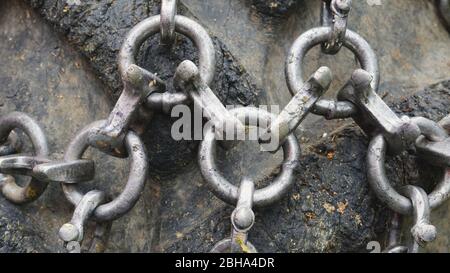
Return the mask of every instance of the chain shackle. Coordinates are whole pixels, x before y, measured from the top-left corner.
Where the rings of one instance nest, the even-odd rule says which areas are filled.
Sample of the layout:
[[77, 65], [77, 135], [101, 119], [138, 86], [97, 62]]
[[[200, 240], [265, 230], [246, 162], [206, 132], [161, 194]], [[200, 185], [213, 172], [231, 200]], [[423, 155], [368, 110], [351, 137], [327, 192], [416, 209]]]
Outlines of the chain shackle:
[[[179, 15], [175, 15], [175, 31], [191, 39], [194, 44], [198, 49], [199, 67], [200, 74], [203, 80], [209, 85], [213, 80], [215, 72], [215, 52], [214, 45], [207, 31], [200, 25], [196, 22], [186, 17]], [[135, 58], [142, 44], [150, 37], [160, 31], [160, 16], [156, 15], [143, 20], [130, 30], [126, 37], [119, 54], [119, 58], [118, 62], [120, 75], [124, 75], [129, 66], [136, 63]]]
[[179, 88], [185, 90], [189, 95], [195, 106], [202, 110], [202, 111], [205, 116], [212, 124], [216, 133], [217, 139], [222, 140], [228, 139], [230, 140], [234, 139], [234, 135], [230, 136], [226, 136], [227, 129], [233, 126], [233, 132], [243, 132], [243, 125], [233, 114], [228, 111], [219, 99], [209, 87], [207, 83], [202, 78], [199, 70], [193, 62], [186, 60], [181, 63], [177, 68], [174, 78], [174, 85]]
[[323, 27], [327, 27], [331, 28], [331, 34], [327, 42], [322, 43], [322, 52], [326, 54], [336, 54], [339, 52], [343, 45], [347, 28], [347, 20], [349, 13], [351, 9], [352, 0], [323, 0], [321, 12], [321, 24]]
[[[140, 196], [145, 184], [147, 175], [148, 167], [146, 150], [144, 145], [137, 134], [130, 130], [125, 137], [125, 147], [130, 159], [130, 170], [127, 183], [122, 192], [113, 200], [99, 206], [94, 210], [93, 214], [96, 220], [102, 222], [114, 220], [122, 216], [134, 207]], [[93, 123], [82, 129], [69, 145], [64, 156], [65, 161], [79, 160], [83, 155], [86, 149], [90, 146], [88, 142], [89, 133], [94, 129], [105, 124], [104, 119]], [[83, 198], [84, 195], [77, 183], [62, 183], [62, 187], [67, 199], [76, 207]]]
[[372, 137], [378, 134], [382, 134], [385, 138], [389, 145], [389, 151], [394, 154], [400, 153], [413, 144], [419, 136], [421, 132], [419, 126], [412, 121], [409, 117], [405, 116], [399, 118], [374, 90], [371, 85], [373, 79], [370, 73], [361, 69], [357, 69], [352, 74], [351, 78], [347, 84], [342, 88], [338, 94], [338, 99], [348, 101], [358, 108], [358, 115], [354, 115], [353, 119], [366, 134], [367, 136]]
[[[425, 191], [421, 188], [416, 186], [409, 185], [402, 188], [401, 191], [404, 195], [410, 199], [413, 207], [414, 226], [411, 229], [411, 233], [413, 237], [416, 245], [423, 247], [429, 242], [434, 241], [436, 237], [436, 230], [435, 226], [431, 225], [430, 220], [430, 214], [431, 210], [428, 197]], [[414, 250], [417, 247], [413, 247], [413, 252], [418, 252]]]
[[166, 46], [172, 46], [175, 39], [175, 17], [177, 13], [177, 0], [162, 0], [161, 4], [160, 21], [160, 27], [161, 43]]
[[[161, 32], [161, 20], [167, 20], [158, 15], [149, 18], [139, 23], [129, 31], [119, 53], [118, 62], [119, 73], [124, 81], [124, 90], [121, 95], [104, 126], [98, 128], [90, 134], [89, 141], [90, 145], [94, 146], [103, 151], [116, 156], [126, 157], [123, 146], [123, 142], [125, 135], [132, 123], [139, 107], [144, 103], [151, 111], [153, 106], [168, 112], [174, 105], [187, 103], [187, 97], [182, 95], [168, 96], [155, 95], [165, 91], [166, 87], [164, 82], [158, 77], [144, 69], [136, 65], [135, 57], [143, 43], [151, 36]], [[215, 72], [215, 51], [213, 42], [205, 29], [194, 21], [184, 16], [176, 15], [174, 18], [175, 26], [174, 31], [190, 38], [198, 49], [199, 69], [201, 78], [208, 84], [212, 82]], [[170, 4], [166, 3], [163, 10], [166, 11], [170, 8]]]
[[400, 223], [402, 218], [398, 213], [394, 212], [391, 221], [388, 246], [382, 253], [419, 253], [419, 247], [425, 247], [427, 243], [435, 240], [436, 236], [436, 228], [430, 222], [430, 216], [431, 210], [427, 194], [422, 188], [415, 186], [409, 185], [401, 188], [402, 195], [403, 194], [410, 199], [413, 205], [413, 220], [414, 224], [410, 231], [412, 239], [413, 239], [409, 246], [402, 245], [400, 242], [401, 228]]
[[[287, 137], [296, 130], [301, 123], [306, 117], [324, 92], [329, 88], [332, 80], [332, 75], [331, 70], [327, 67], [321, 67], [308, 79], [299, 91], [276, 118], [275, 120], [272, 120], [270, 126], [259, 136], [258, 141], [262, 144], [268, 144], [263, 146], [264, 149], [271, 152], [276, 152], [286, 140]], [[276, 145], [271, 145], [272, 142]]]
[[252, 209], [253, 203], [253, 199], [255, 188], [253, 181], [244, 178], [241, 182], [239, 189], [239, 195], [236, 207], [231, 216], [232, 230], [230, 239], [229, 237], [219, 242], [212, 248], [211, 253], [225, 253], [229, 252], [234, 253], [257, 253], [256, 249], [248, 240], [248, 232], [254, 224], [255, 220], [255, 216]]
[[[10, 169], [14, 174], [14, 170], [21, 170], [29, 173], [29, 168], [38, 161], [42, 162], [46, 160], [49, 154], [49, 150], [47, 140], [43, 131], [36, 121], [24, 113], [18, 112], [13, 112], [1, 117], [0, 118], [0, 140], [6, 140], [14, 129], [20, 129], [27, 135], [31, 142], [34, 152], [34, 156], [32, 160], [27, 162], [32, 164], [24, 164], [25, 157], [17, 157], [16, 155], [12, 155], [4, 157], [0, 157], [0, 161], [3, 160], [3, 171]], [[47, 186], [47, 182], [32, 178], [23, 186], [17, 185], [14, 178], [10, 177], [8, 179], [4, 179], [0, 185], [1, 191], [5, 198], [14, 203], [19, 204], [29, 203], [37, 199], [45, 190]]]
[[104, 152], [114, 156], [124, 158], [128, 156], [123, 145], [124, 139], [126, 134], [135, 118], [140, 106], [146, 97], [155, 92], [159, 92], [165, 88], [165, 83], [158, 77], [137, 65], [131, 64], [127, 68], [123, 75], [124, 89], [122, 93], [104, 125], [98, 128], [93, 128], [88, 140], [91, 145]]
[[[237, 203], [239, 196], [239, 188], [227, 181], [218, 171], [215, 160], [216, 150], [216, 142], [214, 128], [210, 127], [205, 130], [203, 140], [200, 145], [198, 158], [201, 172], [204, 179], [212, 192], [220, 199], [229, 204], [234, 205]], [[253, 204], [256, 208], [270, 205], [281, 199], [294, 182], [294, 170], [298, 163], [300, 152], [299, 144], [295, 136], [291, 133], [283, 145], [284, 159], [280, 172], [271, 185], [261, 189], [255, 190], [253, 198]], [[229, 112], [233, 114], [243, 123], [252, 120], [257, 120], [260, 126], [268, 125], [269, 121], [275, 119], [275, 116], [264, 110], [251, 107], [234, 108]]]
[[391, 222], [389, 237], [389, 244], [387, 248], [383, 253], [419, 253], [419, 247], [425, 247], [427, 243], [435, 240], [436, 236], [436, 228], [430, 222], [430, 216], [431, 210], [427, 194], [422, 188], [416, 186], [408, 185], [400, 189], [402, 193], [411, 200], [413, 207], [413, 217], [414, 224], [410, 231], [413, 241], [407, 246], [400, 244], [400, 239], [401, 229], [400, 225], [401, 217], [399, 214], [394, 212]]
[[[84, 238], [84, 228], [87, 222], [97, 207], [106, 202], [106, 197], [104, 193], [100, 191], [94, 190], [85, 194], [76, 207], [71, 220], [60, 228], [59, 232], [59, 236], [65, 243], [67, 250], [71, 253], [77, 253], [81, 252], [81, 244]], [[95, 236], [92, 242], [91, 249], [95, 252], [103, 252], [105, 246], [97, 243], [99, 238]], [[109, 234], [102, 232], [105, 227], [104, 223], [96, 225], [96, 236], [99, 232], [105, 235]], [[106, 226], [110, 226], [110, 222], [107, 222]], [[103, 237], [101, 241], [105, 241], [107, 239]]]
[[[370, 141], [367, 157], [367, 166], [368, 180], [371, 187], [379, 199], [395, 212], [405, 215], [413, 215], [413, 205], [410, 199], [399, 193], [393, 188], [387, 178], [384, 165], [387, 147], [387, 143], [385, 139], [382, 135], [377, 135]], [[450, 167], [444, 167], [444, 174], [442, 180], [437, 184], [432, 192], [428, 196], [428, 201], [432, 211], [447, 201], [450, 196]], [[413, 118], [412, 121], [418, 124], [424, 137], [430, 139], [437, 139], [441, 138], [444, 131], [438, 124], [421, 119]], [[418, 138], [419, 143], [422, 138]]]
[[[315, 46], [328, 41], [332, 30], [328, 27], [319, 27], [311, 29], [299, 36], [293, 44], [289, 52], [286, 62], [286, 78], [289, 90], [293, 96], [298, 93], [304, 84], [303, 75], [303, 61], [307, 53]], [[378, 91], [379, 79], [379, 71], [377, 58], [373, 50], [366, 40], [351, 30], [347, 30], [344, 37], [343, 45], [354, 53], [358, 60], [362, 68], [370, 73], [373, 79], [371, 86], [373, 90]], [[348, 102], [325, 100], [323, 99], [318, 101], [312, 109], [313, 114], [321, 115], [329, 119], [347, 118], [356, 114], [357, 110], [355, 106]]]

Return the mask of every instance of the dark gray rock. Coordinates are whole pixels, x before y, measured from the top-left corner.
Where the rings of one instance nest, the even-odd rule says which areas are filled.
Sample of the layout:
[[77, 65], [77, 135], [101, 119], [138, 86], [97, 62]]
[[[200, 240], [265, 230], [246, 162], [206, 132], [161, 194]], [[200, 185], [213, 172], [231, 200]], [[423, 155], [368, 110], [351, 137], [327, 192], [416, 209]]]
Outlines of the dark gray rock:
[[289, 12], [294, 5], [298, 3], [302, 1], [298, 0], [252, 0], [252, 4], [256, 9], [262, 13], [272, 16], [282, 16]]
[[[121, 81], [117, 71], [116, 58], [125, 36], [130, 29], [139, 22], [152, 15], [159, 14], [160, 1], [120, 1], [106, 0], [70, 5], [65, 1], [51, 0], [28, 0], [29, 4], [35, 8], [43, 17], [55, 26], [57, 30], [64, 34], [70, 43], [74, 44], [89, 60], [101, 79], [112, 89], [112, 98], [117, 99], [121, 92]], [[256, 89], [250, 81], [248, 76], [234, 60], [232, 55], [221, 42], [214, 38], [216, 49], [217, 66], [213, 89], [228, 103], [237, 103], [247, 105], [254, 102]], [[158, 74], [162, 79], [166, 80], [172, 76], [178, 64], [185, 59], [196, 60], [197, 56], [197, 51], [188, 39], [179, 37], [174, 52], [166, 53], [159, 45], [159, 39], [158, 35], [143, 46], [144, 50], [138, 59], [138, 63], [147, 69]], [[179, 10], [180, 14], [186, 13], [184, 6], [180, 4]]]
[[[11, 32], [4, 31], [0, 37], [7, 42], [5, 47], [0, 47], [0, 56], [14, 55], [15, 51], [26, 52], [42, 50], [38, 55], [39, 59], [29, 64], [31, 70], [24, 75], [19, 74], [24, 65], [11, 60], [7, 69], [2, 70], [2, 85], [9, 81], [11, 87], [7, 89], [5, 103], [2, 113], [16, 109], [27, 111], [41, 121], [49, 134], [55, 158], [60, 158], [65, 146], [81, 126], [97, 119], [106, 117], [109, 104], [101, 94], [103, 89], [113, 101], [120, 95], [121, 85], [115, 62], [117, 52], [126, 33], [134, 24], [159, 10], [159, 1], [98, 1], [70, 7], [59, 0], [27, 0], [43, 18], [63, 35], [52, 38], [52, 32], [28, 7], [11, 0], [2, 3], [5, 10], [14, 9], [9, 17], [17, 17], [16, 26], [31, 25], [44, 29], [45, 41], [60, 49], [59, 59], [52, 59], [49, 44], [17, 43], [27, 37], [23, 27], [11, 28]], [[347, 126], [338, 129], [328, 136], [302, 148], [301, 162], [296, 171], [296, 184], [281, 202], [270, 207], [256, 211], [256, 223], [250, 233], [250, 239], [260, 252], [342, 252], [365, 251], [367, 242], [382, 238], [389, 213], [370, 192], [365, 175], [365, 157], [368, 140], [355, 126]], [[146, 252], [153, 251], [176, 252], [205, 252], [230, 233], [230, 215], [233, 208], [220, 201], [207, 190], [196, 163], [197, 142], [174, 142], [170, 136], [170, 119], [163, 115], [155, 115], [143, 137], [149, 152], [150, 165], [149, 180], [140, 201], [128, 215], [114, 222], [108, 248], [112, 252]], [[61, 246], [57, 236], [57, 229], [70, 218], [72, 209], [67, 203], [57, 185], [53, 185], [38, 201], [25, 207], [16, 208], [2, 198], [0, 202], [0, 229], [6, 228], [13, 237], [0, 237], [0, 245], [5, 252], [46, 251], [61, 251]], [[217, 56], [217, 72], [213, 88], [224, 103], [248, 105], [257, 104], [256, 95], [267, 91], [257, 89], [248, 75], [219, 39], [214, 38]], [[254, 143], [244, 143], [229, 151], [218, 150], [219, 166], [226, 177], [235, 183], [243, 176], [251, 175], [260, 180], [257, 186], [262, 186], [279, 171], [278, 164], [281, 160], [281, 153], [270, 155], [258, 153]], [[449, 82], [433, 86], [393, 105], [398, 113], [426, 115], [436, 121], [448, 113], [447, 106], [450, 100]], [[186, 58], [196, 60], [196, 55], [191, 43], [183, 38], [178, 40], [176, 49], [170, 56], [159, 50], [157, 36], [144, 46], [139, 59], [141, 65], [168, 80], [177, 64]], [[399, 184], [405, 181], [416, 183], [431, 172], [412, 156], [406, 155], [388, 160], [387, 169], [393, 183]], [[126, 164], [95, 154], [94, 158], [100, 165], [95, 186], [115, 196], [124, 184], [111, 179], [124, 180]], [[32, 69], [42, 71], [51, 67], [56, 70], [70, 67], [71, 75], [61, 74], [60, 85], [50, 85], [52, 77], [35, 79]], [[74, 72], [68, 63], [80, 59], [77, 52], [70, 51], [71, 44], [87, 58], [81, 58], [82, 67]], [[109, 88], [102, 88], [85, 64], [86, 61]], [[57, 109], [78, 108], [67, 116]], [[24, 94], [26, 88], [33, 96], [23, 102]], [[37, 104], [34, 96], [43, 98], [45, 103]], [[190, 13], [181, 5], [181, 11], [191, 18]], [[79, 95], [82, 101], [73, 106]]]

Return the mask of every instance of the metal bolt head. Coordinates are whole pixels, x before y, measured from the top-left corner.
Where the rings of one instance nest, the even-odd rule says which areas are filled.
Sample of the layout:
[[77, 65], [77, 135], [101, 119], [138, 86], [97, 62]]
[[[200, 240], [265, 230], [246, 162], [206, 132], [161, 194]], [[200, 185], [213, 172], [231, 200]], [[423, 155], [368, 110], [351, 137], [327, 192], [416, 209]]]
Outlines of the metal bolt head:
[[356, 69], [353, 73], [351, 77], [351, 80], [355, 88], [361, 88], [370, 86], [371, 83], [373, 79], [373, 76], [368, 72], [362, 69]]
[[324, 66], [322, 67], [321, 67], [316, 71], [312, 77], [315, 79], [324, 90], [327, 90], [331, 84], [333, 77], [332, 73], [329, 67]]
[[66, 223], [60, 228], [59, 233], [60, 238], [66, 242], [74, 241], [78, 241], [78, 240], [80, 233], [77, 227], [70, 223]]
[[419, 127], [415, 124], [412, 121], [408, 116], [402, 116], [401, 118], [402, 124], [399, 128], [399, 132], [398, 132], [402, 137], [403, 140], [404, 138], [405, 146], [406, 147], [407, 147], [416, 141], [417, 138], [421, 135], [421, 131]]
[[411, 230], [411, 232], [415, 240], [421, 245], [423, 245], [427, 243], [435, 240], [437, 233], [435, 226], [431, 225], [427, 223], [422, 223], [414, 226]]
[[139, 85], [143, 80], [143, 75], [140, 70], [139, 67], [133, 64], [128, 67], [126, 71], [126, 77], [128, 81], [135, 85]]
[[252, 210], [248, 208], [244, 207], [242, 208], [238, 208], [233, 212], [232, 221], [233, 224], [235, 228], [239, 231], [246, 231], [250, 229], [254, 223], [255, 217], [255, 216]]
[[333, 1], [334, 4], [336, 9], [341, 12], [345, 14], [348, 14], [351, 8], [352, 2], [352, 0], [337, 0]]

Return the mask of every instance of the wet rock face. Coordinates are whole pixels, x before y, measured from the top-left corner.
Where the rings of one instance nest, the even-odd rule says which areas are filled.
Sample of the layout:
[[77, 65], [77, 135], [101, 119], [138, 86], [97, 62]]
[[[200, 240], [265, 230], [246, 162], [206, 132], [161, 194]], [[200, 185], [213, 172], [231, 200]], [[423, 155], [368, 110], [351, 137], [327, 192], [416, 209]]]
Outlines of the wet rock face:
[[289, 12], [289, 11], [293, 6], [299, 2], [301, 2], [301, 0], [252, 0], [252, 4], [256, 9], [262, 13], [272, 16], [281, 16]]
[[2, 200], [0, 207], [0, 252], [3, 253], [19, 252], [23, 253], [38, 252], [49, 252], [57, 249], [47, 248], [47, 247], [42, 239], [40, 231], [35, 225], [36, 223], [32, 220], [27, 218], [13, 205]]
[[[159, 14], [160, 2], [155, 0], [123, 1], [104, 0], [86, 3], [77, 1], [39, 0], [29, 0], [28, 3], [33, 7], [47, 20], [68, 38], [69, 42], [75, 45], [89, 60], [101, 79], [112, 88], [112, 98], [117, 99], [121, 92], [122, 83], [117, 71], [117, 55], [128, 31], [139, 22], [150, 16]], [[217, 65], [213, 88], [225, 102], [247, 105], [255, 102], [256, 87], [249, 80], [248, 76], [234, 60], [233, 56], [217, 38], [213, 37], [216, 49]], [[168, 52], [159, 47], [159, 34], [145, 43], [138, 59], [138, 64], [157, 74], [164, 80], [170, 79], [179, 63], [186, 59], [197, 61], [197, 50], [189, 40], [179, 35], [173, 52]], [[186, 13], [185, 9], [180, 3], [179, 8], [180, 15]]]
[[[282, 201], [270, 207], [256, 211], [256, 222], [250, 233], [249, 239], [260, 252], [340, 252], [365, 251], [367, 243], [383, 236], [389, 211], [371, 194], [366, 178], [365, 161], [368, 140], [356, 126], [346, 126], [307, 146], [301, 144], [302, 152], [294, 185]], [[45, 131], [49, 133], [51, 147], [56, 147], [53, 156], [60, 158], [66, 144], [83, 125], [107, 116], [109, 106], [101, 95], [103, 89], [113, 102], [121, 93], [121, 82], [117, 72], [116, 57], [124, 37], [129, 29], [144, 18], [159, 12], [159, 1], [105, 1], [68, 5], [78, 1], [28, 0], [38, 13], [67, 39], [69, 43], [84, 55], [95, 72], [109, 88], [100, 88], [88, 67], [83, 66], [70, 78], [62, 77], [60, 83], [44, 88], [52, 78], [23, 77], [21, 86], [28, 86], [50, 103], [39, 105], [32, 98], [24, 105], [20, 88], [9, 88], [8, 94], [18, 92], [19, 96], [10, 96], [5, 105], [15, 104], [17, 109], [31, 113], [44, 124]], [[230, 235], [230, 217], [233, 207], [225, 204], [211, 193], [200, 174], [197, 164], [197, 141], [176, 142], [170, 136], [171, 118], [157, 113], [150, 123], [148, 131], [142, 136], [149, 154], [149, 178], [141, 199], [130, 213], [114, 222], [107, 252], [208, 252], [216, 242]], [[0, 232], [14, 235], [0, 237], [0, 252], [63, 251], [57, 235], [58, 228], [70, 219], [73, 208], [69, 206], [60, 189], [55, 184], [36, 202], [26, 207], [17, 207], [0, 198]], [[258, 103], [256, 94], [269, 91], [256, 88], [251, 78], [219, 39], [213, 37], [216, 49], [217, 71], [212, 88], [225, 104], [249, 105]], [[245, 174], [263, 174], [265, 183], [278, 173], [282, 155], [262, 156], [253, 152], [255, 146], [240, 146], [232, 151], [218, 150], [218, 163], [225, 177], [236, 185]], [[159, 37], [155, 36], [144, 45], [137, 59], [139, 64], [170, 82], [175, 67], [184, 59], [197, 60], [196, 50], [188, 39], [179, 37], [172, 53], [159, 48]], [[448, 113], [450, 98], [449, 81], [432, 86], [392, 105], [397, 112], [412, 115], [423, 115], [437, 121]], [[433, 181], [421, 178], [431, 172], [413, 157], [406, 154], [401, 157], [389, 159], [386, 165], [392, 183]], [[124, 164], [118, 165], [108, 157], [104, 156], [97, 161], [107, 165], [98, 170], [99, 179], [88, 185], [115, 195], [120, 192], [127, 173]], [[50, 67], [67, 68], [75, 58], [62, 44], [64, 40], [51, 46], [65, 49], [58, 60], [48, 59], [40, 52], [41, 59], [33, 63], [41, 70]], [[9, 70], [2, 71], [2, 79], [9, 79], [24, 67], [11, 60]], [[73, 107], [74, 101], [84, 106], [68, 116], [57, 110]], [[37, 44], [24, 44], [14, 44], [18, 50], [36, 50]], [[12, 55], [9, 42], [5, 48], [0, 47], [0, 56]], [[118, 169], [121, 174], [112, 182], [107, 170]], [[193, 17], [181, 4], [180, 12]], [[79, 85], [78, 89], [68, 89], [67, 84]], [[24, 5], [19, 10], [30, 12]], [[75, 97], [70, 97], [73, 92], [81, 92]], [[61, 94], [68, 98], [63, 104]], [[11, 111], [9, 106], [0, 112]], [[6, 42], [10, 36], [3, 34]], [[83, 99], [77, 102], [78, 95]], [[287, 3], [292, 1], [273, 1]], [[7, 0], [10, 5], [15, 1]]]

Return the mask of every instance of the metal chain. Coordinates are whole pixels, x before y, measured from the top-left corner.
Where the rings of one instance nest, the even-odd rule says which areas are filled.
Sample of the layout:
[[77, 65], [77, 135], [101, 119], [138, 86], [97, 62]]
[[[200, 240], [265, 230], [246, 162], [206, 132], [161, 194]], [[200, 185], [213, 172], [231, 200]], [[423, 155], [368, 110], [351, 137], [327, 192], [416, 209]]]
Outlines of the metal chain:
[[[44, 191], [48, 183], [59, 183], [67, 200], [75, 207], [71, 220], [60, 228], [59, 235], [69, 252], [81, 252], [87, 220], [96, 221], [96, 227], [90, 247], [83, 247], [91, 251], [104, 251], [112, 222], [129, 212], [137, 202], [144, 188], [148, 170], [146, 150], [139, 135], [151, 121], [151, 112], [158, 111], [169, 113], [174, 106], [190, 104], [201, 109], [212, 126], [206, 128], [198, 153], [198, 163], [203, 177], [211, 192], [225, 202], [236, 207], [231, 216], [231, 236], [217, 243], [210, 252], [258, 252], [248, 239], [248, 233], [255, 221], [253, 209], [274, 204], [284, 197], [294, 182], [294, 171], [298, 164], [300, 153], [299, 143], [294, 132], [310, 112], [330, 119], [352, 118], [371, 140], [368, 148], [367, 161], [367, 175], [370, 186], [377, 197], [395, 212], [391, 225], [389, 244], [385, 252], [417, 252], [419, 247], [436, 238], [436, 230], [429, 220], [431, 212], [450, 198], [450, 116], [437, 123], [422, 117], [398, 117], [377, 93], [380, 79], [377, 58], [368, 41], [346, 27], [352, 0], [322, 0], [322, 26], [308, 30], [294, 41], [286, 61], [286, 81], [293, 98], [278, 116], [264, 110], [246, 106], [228, 111], [210, 88], [215, 72], [215, 51], [213, 42], [206, 30], [193, 20], [177, 14], [177, 0], [162, 0], [161, 14], [147, 18], [128, 32], [119, 54], [118, 65], [124, 88], [108, 119], [94, 122], [81, 130], [70, 143], [62, 160], [50, 160], [46, 136], [38, 123], [24, 113], [14, 112], [0, 117], [0, 190], [7, 200], [17, 204], [23, 204], [36, 200]], [[215, 161], [218, 140], [225, 149], [235, 136], [225, 135], [228, 125], [233, 125], [238, 131], [255, 125], [263, 129], [257, 140], [266, 151], [275, 152], [282, 148], [284, 157], [280, 172], [267, 187], [255, 190], [255, 182], [242, 177], [239, 188], [221, 175]], [[174, 74], [174, 87], [167, 91], [167, 84], [154, 74], [136, 65], [135, 57], [143, 43], [151, 36], [160, 33], [161, 45], [170, 50], [175, 44], [175, 34], [179, 33], [191, 39], [198, 49], [198, 65], [186, 59], [178, 66]], [[387, 179], [384, 164], [387, 151], [394, 156], [413, 147], [416, 154], [443, 169], [443, 180], [428, 194], [420, 187], [408, 185], [397, 191]], [[304, 82], [303, 77], [303, 60], [308, 51], [316, 45], [321, 45], [324, 54], [337, 54], [343, 46], [352, 50], [362, 67], [354, 71], [346, 85], [338, 93], [337, 100], [322, 100], [322, 96], [329, 88], [332, 81], [332, 71], [327, 67], [321, 67]], [[87, 147], [93, 147], [112, 156], [131, 160], [128, 180], [121, 193], [115, 197], [108, 197], [108, 193], [93, 189], [84, 194], [79, 185], [95, 178], [95, 162], [82, 158]], [[414, 216], [414, 225], [411, 230], [414, 243], [406, 248], [399, 243], [400, 216]], [[20, 154], [23, 141], [14, 129], [19, 129], [27, 135], [34, 149], [33, 154]], [[14, 175], [27, 175], [31, 180], [23, 186], [15, 184]], [[440, 0], [441, 11], [448, 11], [449, 1]], [[273, 146], [268, 145], [275, 138], [279, 141]], [[252, 119], [257, 124], [249, 124]]]

